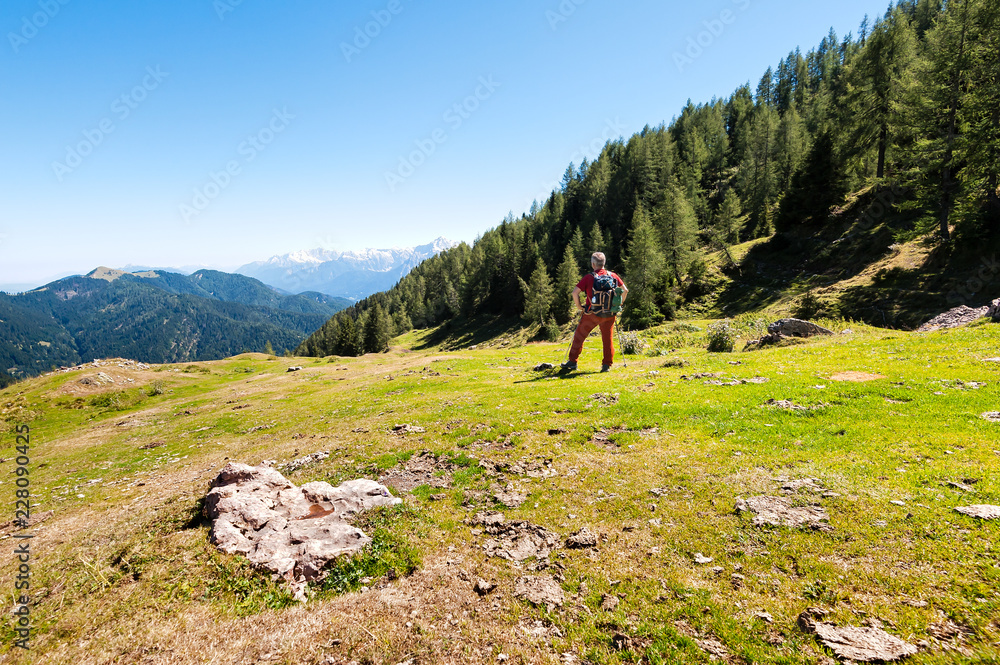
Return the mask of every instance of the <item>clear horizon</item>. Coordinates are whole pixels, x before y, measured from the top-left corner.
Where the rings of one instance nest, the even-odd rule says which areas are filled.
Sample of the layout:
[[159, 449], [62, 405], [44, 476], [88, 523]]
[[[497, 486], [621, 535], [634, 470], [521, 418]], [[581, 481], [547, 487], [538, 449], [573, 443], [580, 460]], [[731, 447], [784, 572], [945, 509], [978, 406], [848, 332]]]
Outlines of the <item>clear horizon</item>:
[[281, 8], [249, 0], [182, 1], [166, 6], [140, 6], [116, 0], [92, 8], [69, 0], [14, 0], [1, 7], [0, 118], [9, 129], [0, 141], [12, 159], [0, 166], [0, 195], [6, 214], [0, 224], [0, 285], [39, 284], [63, 274], [84, 274], [100, 265], [234, 267], [290, 252], [320, 248], [344, 251], [426, 244], [438, 236], [469, 243], [512, 212], [518, 216], [557, 185], [568, 164], [595, 157], [606, 142], [673, 119], [689, 98], [696, 104], [727, 96], [743, 82], [753, 85], [793, 49], [813, 49], [832, 27], [841, 38], [885, 10], [885, 3], [863, 0], [820, 6], [781, 0], [717, 0], [707, 4], [565, 0], [535, 3], [518, 0], [499, 6], [428, 7], [405, 0], [371, 0], [345, 9], [310, 0]]

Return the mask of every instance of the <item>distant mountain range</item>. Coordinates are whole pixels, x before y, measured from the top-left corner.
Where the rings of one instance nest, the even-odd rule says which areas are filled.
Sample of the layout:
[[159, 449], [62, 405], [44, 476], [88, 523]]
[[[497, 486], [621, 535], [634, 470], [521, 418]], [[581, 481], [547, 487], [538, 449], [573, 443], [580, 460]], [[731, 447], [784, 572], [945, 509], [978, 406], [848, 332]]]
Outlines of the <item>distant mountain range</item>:
[[428, 244], [410, 248], [372, 249], [344, 252], [321, 249], [294, 252], [247, 264], [236, 269], [237, 273], [255, 278], [286, 293], [300, 293], [306, 291], [314, 291], [337, 297], [359, 299], [390, 288], [422, 261], [458, 244], [443, 238], [439, 238]]
[[284, 295], [255, 279], [246, 276], [202, 269], [190, 275], [159, 271], [129, 272], [101, 267], [84, 276], [67, 277], [19, 295], [0, 294], [0, 386], [17, 377], [35, 375], [56, 366], [72, 365], [104, 357], [125, 357], [155, 363], [217, 359], [248, 351], [262, 351], [268, 341], [277, 352], [295, 348], [308, 334], [321, 326], [332, 314], [352, 304], [350, 300], [313, 292]]

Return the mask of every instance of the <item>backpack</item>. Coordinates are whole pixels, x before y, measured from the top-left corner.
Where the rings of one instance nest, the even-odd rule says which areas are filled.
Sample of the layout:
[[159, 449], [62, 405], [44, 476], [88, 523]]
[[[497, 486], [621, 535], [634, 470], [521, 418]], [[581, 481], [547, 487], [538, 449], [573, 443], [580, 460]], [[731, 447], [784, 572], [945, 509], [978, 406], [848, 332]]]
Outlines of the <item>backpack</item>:
[[593, 295], [590, 301], [589, 313], [600, 316], [612, 316], [620, 313], [622, 289], [618, 285], [613, 273], [609, 271], [602, 275], [594, 274]]

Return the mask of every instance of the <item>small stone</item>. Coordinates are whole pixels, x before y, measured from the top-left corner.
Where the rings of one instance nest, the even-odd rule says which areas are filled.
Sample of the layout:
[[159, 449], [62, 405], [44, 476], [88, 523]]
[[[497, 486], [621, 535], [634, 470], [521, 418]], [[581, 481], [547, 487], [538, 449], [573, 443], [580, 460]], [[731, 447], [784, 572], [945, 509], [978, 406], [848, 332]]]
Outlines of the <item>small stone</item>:
[[699, 552], [695, 552], [693, 558], [695, 563], [701, 565], [711, 563], [714, 559], [710, 557], [705, 556]]
[[600, 608], [605, 611], [612, 612], [618, 607], [620, 601], [617, 596], [609, 594], [605, 594], [602, 596]]
[[597, 546], [597, 536], [586, 527], [584, 527], [568, 537], [566, 541], [566, 547], [572, 549], [577, 549], [593, 547]]
[[906, 504], [902, 501], [898, 500], [893, 500], [889, 502], [891, 503], [891, 504], [903, 507]]
[[474, 591], [480, 596], [484, 596], [488, 594], [493, 591], [497, 586], [481, 578], [478, 578], [474, 586]]

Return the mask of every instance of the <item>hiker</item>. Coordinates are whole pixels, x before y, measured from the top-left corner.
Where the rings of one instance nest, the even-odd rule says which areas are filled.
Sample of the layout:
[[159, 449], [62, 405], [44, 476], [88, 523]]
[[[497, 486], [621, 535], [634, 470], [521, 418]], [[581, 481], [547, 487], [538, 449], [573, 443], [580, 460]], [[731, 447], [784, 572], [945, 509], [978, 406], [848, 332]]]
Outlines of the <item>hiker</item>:
[[[585, 339], [595, 327], [600, 326], [603, 344], [602, 372], [611, 371], [614, 357], [614, 350], [612, 338], [616, 315], [625, 299], [628, 290], [619, 276], [605, 269], [606, 257], [602, 252], [595, 252], [591, 259], [592, 272], [584, 276], [579, 282], [572, 293], [572, 297], [576, 306], [583, 314], [576, 329], [569, 354], [569, 360], [561, 366], [563, 370], [572, 371], [577, 369], [577, 360], [580, 356]], [[581, 294], [586, 294], [586, 303], [581, 303], [580, 298]]]

